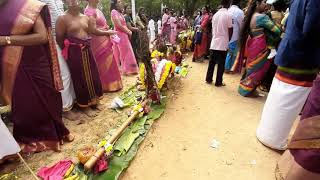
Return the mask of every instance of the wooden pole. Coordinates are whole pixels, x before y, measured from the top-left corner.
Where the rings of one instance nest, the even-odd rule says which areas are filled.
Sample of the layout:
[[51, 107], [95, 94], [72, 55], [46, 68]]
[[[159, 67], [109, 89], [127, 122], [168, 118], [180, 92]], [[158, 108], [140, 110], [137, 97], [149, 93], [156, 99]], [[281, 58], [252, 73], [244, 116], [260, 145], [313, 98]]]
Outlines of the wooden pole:
[[[134, 111], [134, 113], [124, 122], [110, 138], [109, 140], [108, 138], [107, 144], [111, 144], [111, 145], [115, 143], [118, 138], [122, 135], [122, 133], [130, 124], [132, 122], [137, 118], [140, 113], [139, 111]], [[85, 170], [91, 170], [96, 163], [103, 155], [105, 151], [105, 149], [104, 147], [100, 147], [95, 154], [86, 162], [84, 166]], [[146, 100], [141, 103], [142, 107], [146, 106], [149, 101], [147, 100]]]
[[26, 167], [30, 172], [35, 180], [39, 180], [39, 179], [33, 171], [29, 166], [19, 152], [18, 154], [17, 152], [17, 156], [18, 155], [20, 159]]

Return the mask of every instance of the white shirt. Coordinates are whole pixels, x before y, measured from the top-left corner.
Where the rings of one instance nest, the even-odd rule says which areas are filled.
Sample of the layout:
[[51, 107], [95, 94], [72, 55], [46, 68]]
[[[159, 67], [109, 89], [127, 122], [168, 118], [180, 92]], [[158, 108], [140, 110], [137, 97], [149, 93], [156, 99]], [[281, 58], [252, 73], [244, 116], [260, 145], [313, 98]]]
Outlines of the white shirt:
[[238, 41], [240, 32], [241, 27], [243, 24], [244, 16], [244, 12], [236, 5], [232, 5], [228, 10], [228, 11], [232, 17], [233, 30], [233, 34], [231, 39], [230, 42]]
[[162, 23], [161, 20], [158, 20], [157, 24], [158, 28], [157, 26], [158, 30], [158, 34], [161, 34]]
[[155, 31], [155, 23], [153, 19], [151, 19], [150, 21], [149, 19], [148, 28], [150, 31]]
[[42, 2], [47, 4], [48, 5], [51, 17], [51, 22], [53, 34], [55, 37], [55, 25], [58, 18], [60, 16], [64, 14], [64, 9], [62, 0], [39, 0]]
[[222, 8], [213, 16], [212, 21], [212, 39], [210, 47], [211, 50], [227, 51], [229, 43], [229, 28], [232, 28], [232, 18], [227, 9], [226, 8]]

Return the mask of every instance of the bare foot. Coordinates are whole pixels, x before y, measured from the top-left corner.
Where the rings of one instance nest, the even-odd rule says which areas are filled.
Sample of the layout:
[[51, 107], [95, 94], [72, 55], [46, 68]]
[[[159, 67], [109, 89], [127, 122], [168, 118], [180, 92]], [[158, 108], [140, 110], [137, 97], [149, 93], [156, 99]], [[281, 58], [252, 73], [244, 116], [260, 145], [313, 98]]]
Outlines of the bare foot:
[[72, 111], [68, 111], [63, 113], [63, 117], [71, 121], [76, 121], [80, 119], [81, 119], [81, 114], [75, 110], [70, 110]]
[[102, 111], [106, 109], [106, 106], [102, 104], [98, 104], [98, 105], [93, 107], [94, 110]]
[[69, 134], [62, 139], [66, 142], [73, 142], [75, 138], [75, 136], [71, 134]]
[[90, 108], [85, 108], [83, 111], [83, 113], [92, 118], [97, 116], [98, 115], [97, 111], [94, 110]]

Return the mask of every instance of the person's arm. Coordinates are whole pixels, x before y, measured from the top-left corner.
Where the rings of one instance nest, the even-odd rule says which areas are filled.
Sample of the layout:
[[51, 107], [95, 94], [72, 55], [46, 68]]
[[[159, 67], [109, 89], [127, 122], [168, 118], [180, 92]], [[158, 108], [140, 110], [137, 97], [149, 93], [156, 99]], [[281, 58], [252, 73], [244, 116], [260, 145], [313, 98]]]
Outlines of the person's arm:
[[264, 15], [262, 15], [259, 20], [257, 18], [257, 26], [263, 27], [264, 28], [273, 34], [273, 35], [277, 36], [281, 37], [280, 36], [282, 32], [280, 28], [276, 25], [275, 24], [269, 17], [270, 16]]
[[124, 32], [130, 36], [132, 35], [132, 33], [127, 27], [122, 25], [120, 21], [117, 17], [112, 17], [112, 21], [113, 21], [115, 27], [116, 27], [123, 32]]
[[139, 31], [139, 29], [135, 27], [132, 26], [130, 17], [126, 16], [125, 17], [127, 27], [130, 31], [135, 32]]
[[240, 29], [242, 29], [244, 22], [244, 16], [245, 18], [244, 13], [242, 13], [237, 17], [237, 21]]
[[132, 26], [130, 22], [125, 23], [127, 24], [127, 27], [130, 31], [135, 32], [139, 31], [139, 29], [135, 27]]
[[106, 30], [98, 29], [96, 25], [96, 18], [92, 16], [89, 16], [89, 33], [97, 36], [110, 36], [116, 34], [116, 31], [110, 30]]
[[56, 29], [55, 27], [56, 35], [56, 39], [57, 43], [62, 50], [64, 47], [64, 42], [67, 31], [66, 25], [64, 20], [63, 16], [59, 16], [56, 23]]
[[145, 29], [145, 27], [141, 20], [139, 16], [136, 16], [136, 22], [138, 26], [142, 29]]
[[228, 23], [228, 27], [229, 41], [231, 40], [233, 33], [233, 23], [232, 16], [230, 15], [228, 15], [227, 19]]
[[316, 0], [309, 0], [306, 6], [306, 12], [303, 27], [303, 34], [305, 38], [310, 38], [310, 39], [316, 35], [320, 32], [320, 20], [319, 22], [320, 13], [319, 8], [320, 10], [320, 1]]
[[[15, 35], [9, 36], [10, 38], [11, 44], [9, 45], [16, 46], [28, 46], [39, 45], [44, 44], [48, 42], [47, 31], [47, 30], [41, 16], [39, 16], [36, 20], [33, 28], [33, 32], [32, 34], [24, 35]], [[0, 45], [7, 45], [6, 36], [0, 36]]]

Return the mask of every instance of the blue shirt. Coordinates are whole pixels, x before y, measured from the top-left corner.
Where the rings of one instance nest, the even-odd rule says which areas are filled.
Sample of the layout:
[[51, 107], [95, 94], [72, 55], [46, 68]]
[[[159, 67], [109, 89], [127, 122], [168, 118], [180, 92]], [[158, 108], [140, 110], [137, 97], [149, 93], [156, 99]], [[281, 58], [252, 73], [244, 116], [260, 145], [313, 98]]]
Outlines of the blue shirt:
[[291, 67], [293, 68], [297, 67], [305, 69], [314, 68], [320, 67], [320, 0], [293, 0], [290, 9], [290, 14], [287, 22], [287, 26], [285, 36], [280, 44], [278, 49], [278, 53], [276, 57], [275, 62], [278, 66]]

